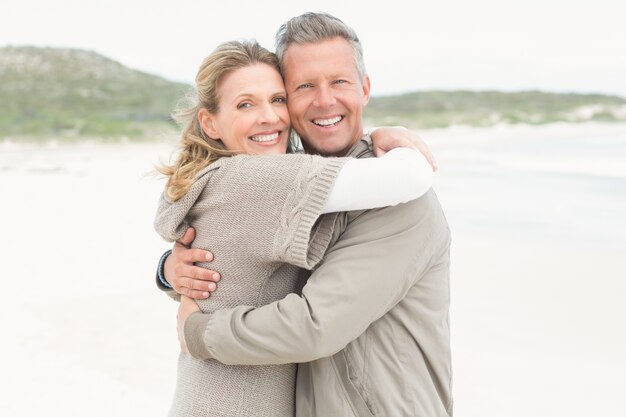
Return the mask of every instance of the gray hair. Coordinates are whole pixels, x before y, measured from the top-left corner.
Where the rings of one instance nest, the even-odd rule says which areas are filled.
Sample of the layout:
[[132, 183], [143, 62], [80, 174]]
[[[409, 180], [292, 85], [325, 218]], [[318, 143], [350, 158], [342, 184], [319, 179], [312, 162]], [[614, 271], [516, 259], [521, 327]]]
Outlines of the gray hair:
[[281, 26], [276, 33], [275, 40], [276, 54], [278, 57], [281, 70], [284, 75], [284, 56], [288, 48], [292, 44], [316, 43], [337, 37], [345, 39], [350, 45], [353, 51], [354, 60], [362, 82], [366, 72], [362, 46], [356, 32], [339, 19], [329, 14], [320, 12], [319, 13], [309, 12], [292, 18]]

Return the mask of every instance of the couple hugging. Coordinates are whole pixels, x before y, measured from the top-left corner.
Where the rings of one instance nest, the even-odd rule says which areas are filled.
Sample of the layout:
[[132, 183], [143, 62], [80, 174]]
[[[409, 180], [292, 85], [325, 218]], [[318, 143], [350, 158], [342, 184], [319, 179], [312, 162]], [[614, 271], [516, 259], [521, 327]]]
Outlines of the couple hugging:
[[370, 133], [363, 132], [362, 112], [369, 99], [370, 81], [365, 69], [361, 44], [354, 31], [340, 20], [326, 13], [307, 13], [287, 21], [276, 34], [276, 55], [252, 41], [223, 43], [202, 62], [196, 78], [196, 101], [178, 114], [184, 129], [177, 158], [172, 165], [159, 168], [168, 178], [154, 224], [160, 236], [177, 244], [160, 259], [157, 276], [157, 285], [179, 301], [178, 332], [181, 347], [176, 388], [169, 416], [235, 417], [452, 416], [449, 322], [449, 265], [450, 233], [437, 197], [431, 188], [433, 159], [419, 138], [403, 128], [380, 128]]

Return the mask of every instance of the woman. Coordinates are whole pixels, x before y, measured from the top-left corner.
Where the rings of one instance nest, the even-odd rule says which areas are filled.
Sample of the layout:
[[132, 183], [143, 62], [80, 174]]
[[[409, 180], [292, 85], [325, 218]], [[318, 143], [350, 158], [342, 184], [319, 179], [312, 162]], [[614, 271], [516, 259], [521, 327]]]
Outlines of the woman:
[[[199, 103], [183, 113], [184, 128], [180, 155], [175, 165], [161, 169], [170, 178], [161, 200], [154, 227], [164, 238], [171, 241], [179, 239], [190, 225], [196, 229], [195, 248], [221, 247], [223, 253], [211, 265], [228, 278], [221, 281], [220, 288], [210, 299], [197, 301], [203, 313], [240, 305], [265, 305], [297, 290], [299, 268], [311, 269], [320, 261], [331, 238], [330, 228], [333, 218], [321, 214], [345, 210], [366, 209], [396, 204], [419, 197], [430, 187], [431, 169], [419, 152], [407, 149], [396, 149], [377, 159], [324, 158], [319, 156], [284, 154], [289, 149], [290, 124], [285, 91], [275, 55], [262, 48], [255, 42], [228, 42], [217, 48], [201, 65], [196, 82]], [[199, 361], [182, 352], [179, 359], [177, 388], [170, 416], [294, 416], [295, 365], [267, 366], [228, 366], [215, 361]]]

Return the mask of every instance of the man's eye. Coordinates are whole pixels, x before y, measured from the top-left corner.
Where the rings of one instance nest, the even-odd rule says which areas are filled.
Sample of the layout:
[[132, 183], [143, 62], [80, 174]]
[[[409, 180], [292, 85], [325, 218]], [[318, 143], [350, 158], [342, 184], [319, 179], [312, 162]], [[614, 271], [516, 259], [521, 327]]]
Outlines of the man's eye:
[[248, 108], [252, 106], [252, 104], [248, 102], [242, 102], [236, 107], [239, 109], [244, 109]]
[[304, 83], [306, 84], [302, 84], [297, 87], [298, 90], [303, 89], [309, 88], [312, 87], [312, 84], [308, 83]]
[[341, 80], [335, 80], [334, 83], [337, 84], [342, 84], [347, 83], [347, 80], [339, 79]]

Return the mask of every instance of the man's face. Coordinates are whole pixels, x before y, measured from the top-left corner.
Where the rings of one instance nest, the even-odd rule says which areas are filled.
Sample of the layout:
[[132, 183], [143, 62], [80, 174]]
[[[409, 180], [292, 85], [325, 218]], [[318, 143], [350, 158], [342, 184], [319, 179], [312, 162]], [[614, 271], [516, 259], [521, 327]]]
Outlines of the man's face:
[[362, 137], [362, 110], [369, 100], [370, 82], [366, 75], [362, 83], [354, 59], [353, 50], [344, 38], [334, 38], [317, 43], [295, 44], [288, 47], [284, 57], [284, 75], [292, 126], [300, 136], [307, 151], [324, 155], [343, 156]]

